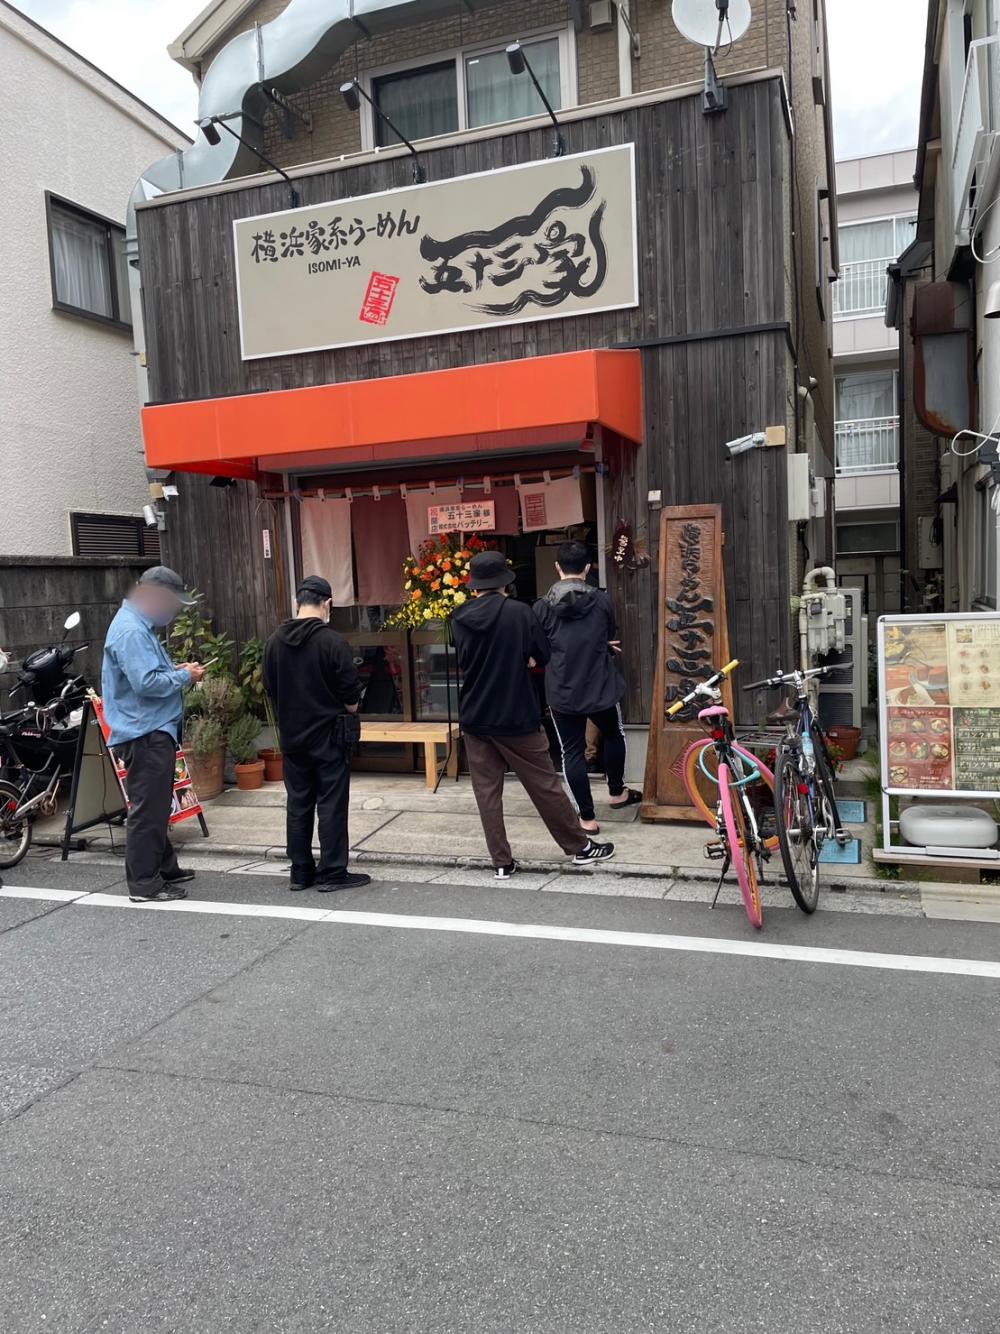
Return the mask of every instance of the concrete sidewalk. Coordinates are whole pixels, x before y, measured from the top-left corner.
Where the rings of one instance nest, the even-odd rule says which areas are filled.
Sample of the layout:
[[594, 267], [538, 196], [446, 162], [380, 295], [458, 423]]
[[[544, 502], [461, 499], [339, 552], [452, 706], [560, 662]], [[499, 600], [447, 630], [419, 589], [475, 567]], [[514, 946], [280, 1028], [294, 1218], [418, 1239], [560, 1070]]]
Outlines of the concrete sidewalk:
[[[490, 866], [469, 778], [456, 782], [445, 780], [436, 794], [426, 788], [421, 776], [364, 773], [353, 776], [350, 830], [353, 862], [389, 865], [398, 879], [405, 865], [484, 870]], [[639, 822], [637, 806], [617, 813], [598, 800], [597, 811], [602, 830], [600, 837], [616, 842], [616, 860], [601, 867], [600, 876], [716, 881], [720, 866], [705, 859], [704, 848], [713, 835], [703, 823], [656, 825]], [[185, 853], [238, 855], [252, 861], [285, 862], [285, 793], [282, 784], [269, 784], [254, 793], [230, 789], [205, 807], [211, 837], [204, 839], [196, 820], [177, 826], [172, 836]], [[566, 872], [567, 864], [538, 817], [518, 781], [509, 778], [504, 803], [513, 852], [525, 870], [547, 876]], [[874, 836], [873, 825], [851, 826], [863, 846], [860, 865], [825, 865], [822, 879], [826, 887], [900, 891], [899, 883], [876, 880], [868, 857]], [[98, 828], [85, 835], [89, 848], [103, 849], [122, 845], [123, 831]], [[59, 836], [52, 821], [38, 826], [38, 838]], [[772, 863], [775, 876], [781, 873], [778, 853]]]

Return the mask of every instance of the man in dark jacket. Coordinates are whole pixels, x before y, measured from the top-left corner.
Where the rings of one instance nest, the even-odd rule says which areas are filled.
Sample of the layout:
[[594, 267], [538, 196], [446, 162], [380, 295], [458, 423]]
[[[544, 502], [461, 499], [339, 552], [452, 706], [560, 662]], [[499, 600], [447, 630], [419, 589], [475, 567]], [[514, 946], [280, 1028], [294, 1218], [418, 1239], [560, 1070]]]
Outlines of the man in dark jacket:
[[[363, 690], [348, 643], [329, 624], [333, 590], [327, 580], [313, 574], [303, 579], [297, 591], [297, 617], [282, 624], [268, 640], [264, 654], [264, 682], [276, 710], [284, 763], [284, 779], [287, 796], [287, 853], [291, 861], [291, 890], [302, 890], [314, 886], [322, 892], [370, 883], [369, 875], [348, 872], [348, 822], [351, 757], [358, 727], [355, 716]], [[312, 840], [317, 811], [320, 849], [319, 866], [313, 858]]]
[[503, 813], [504, 776], [508, 766], [514, 771], [558, 845], [581, 866], [609, 859], [614, 853], [614, 845], [594, 843], [582, 830], [551, 761], [530, 669], [549, 660], [549, 644], [530, 608], [507, 597], [507, 590], [514, 577], [500, 551], [484, 551], [472, 559], [470, 589], [477, 595], [454, 614], [452, 625], [462, 683], [459, 711], [473, 789], [497, 879], [509, 879], [518, 869], [507, 838]]
[[586, 547], [571, 540], [560, 545], [556, 567], [560, 579], [535, 605], [534, 612], [551, 645], [551, 657], [545, 673], [546, 697], [562, 750], [565, 775], [578, 807], [581, 827], [588, 833], [599, 832], [587, 770], [586, 735], [588, 719], [598, 728], [603, 739], [610, 805], [615, 809], [640, 802], [641, 794], [625, 788], [626, 743], [620, 704], [625, 692], [625, 683], [617, 661], [618, 645], [613, 608], [607, 593], [587, 582], [591, 568]]

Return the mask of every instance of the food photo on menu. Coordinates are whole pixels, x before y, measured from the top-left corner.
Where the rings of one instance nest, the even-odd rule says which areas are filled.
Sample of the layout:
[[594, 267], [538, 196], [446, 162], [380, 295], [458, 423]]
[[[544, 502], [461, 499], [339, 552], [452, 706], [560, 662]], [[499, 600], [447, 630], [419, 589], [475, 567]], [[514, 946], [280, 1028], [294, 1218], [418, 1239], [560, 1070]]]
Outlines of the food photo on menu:
[[886, 627], [884, 638], [885, 683], [887, 703], [891, 706], [929, 707], [952, 703], [950, 695], [949, 646], [945, 623], [934, 624], [892, 625]]
[[890, 706], [887, 711], [889, 776], [889, 785], [893, 788], [929, 790], [953, 790], [953, 742], [950, 708], [911, 708]]
[[978, 623], [966, 621], [949, 624], [949, 658], [950, 664], [951, 704], [971, 707], [1000, 706], [1000, 623], [991, 620]]

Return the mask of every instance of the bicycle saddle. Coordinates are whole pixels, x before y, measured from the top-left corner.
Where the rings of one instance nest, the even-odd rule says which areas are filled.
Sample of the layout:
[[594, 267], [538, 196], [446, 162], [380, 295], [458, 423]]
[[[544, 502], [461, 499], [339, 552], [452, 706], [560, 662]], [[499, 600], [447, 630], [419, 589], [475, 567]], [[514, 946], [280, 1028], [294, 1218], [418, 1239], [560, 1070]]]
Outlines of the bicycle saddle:
[[728, 709], [721, 705], [712, 705], [700, 711], [697, 715], [699, 719], [704, 719], [718, 717], [728, 717], [729, 713]]

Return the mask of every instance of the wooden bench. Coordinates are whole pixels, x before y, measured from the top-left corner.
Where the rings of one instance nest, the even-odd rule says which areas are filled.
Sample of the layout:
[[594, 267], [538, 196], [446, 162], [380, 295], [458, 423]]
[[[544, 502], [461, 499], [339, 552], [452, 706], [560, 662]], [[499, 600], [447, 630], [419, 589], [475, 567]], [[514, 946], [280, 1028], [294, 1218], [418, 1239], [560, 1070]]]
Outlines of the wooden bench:
[[[427, 788], [436, 790], [446, 769], [450, 778], [458, 779], [459, 742], [461, 731], [458, 722], [391, 722], [362, 720], [360, 741], [378, 743], [406, 743], [423, 745]], [[446, 747], [445, 768], [439, 773], [436, 749], [439, 744]]]

